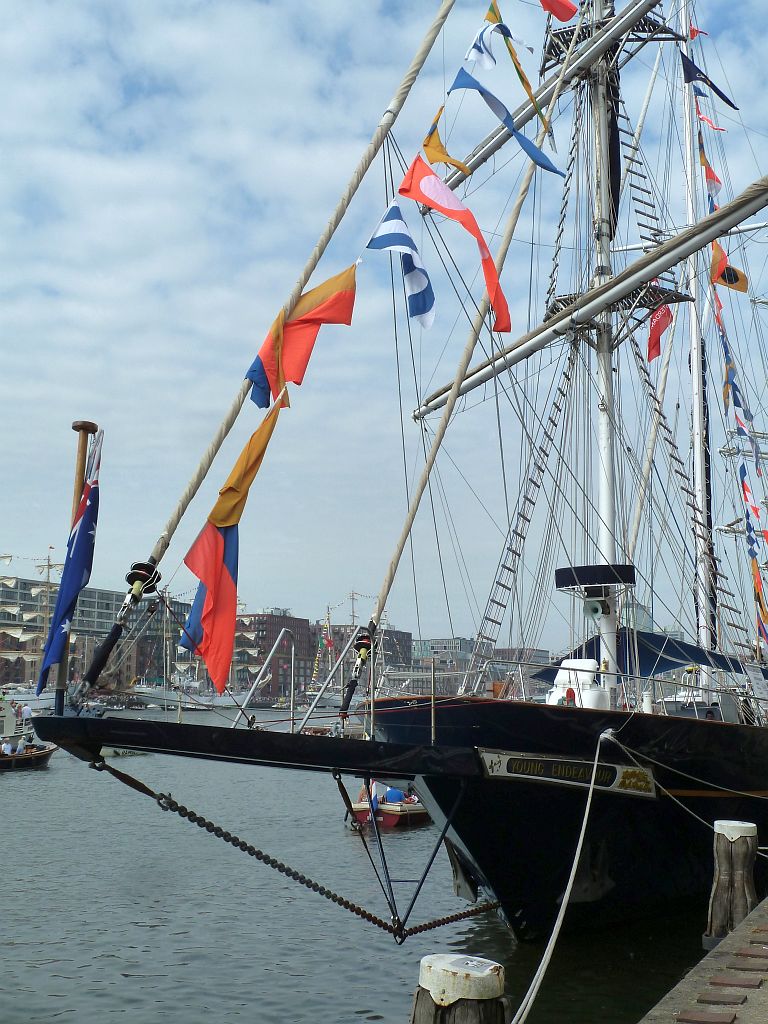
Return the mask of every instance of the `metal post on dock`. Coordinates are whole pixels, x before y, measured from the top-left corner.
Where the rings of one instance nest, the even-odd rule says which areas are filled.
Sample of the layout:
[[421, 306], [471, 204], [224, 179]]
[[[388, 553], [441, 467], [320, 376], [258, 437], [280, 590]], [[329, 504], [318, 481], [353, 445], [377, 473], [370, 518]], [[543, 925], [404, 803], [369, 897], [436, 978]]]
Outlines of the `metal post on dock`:
[[724, 820], [715, 820], [714, 825], [714, 879], [710, 897], [707, 929], [702, 938], [702, 945], [705, 950], [712, 950], [750, 913], [757, 903], [753, 874], [758, 842], [756, 824], [748, 822]]
[[436, 745], [436, 709], [435, 704], [436, 694], [435, 671], [435, 660], [433, 657], [431, 660], [431, 741], [432, 745]]
[[504, 994], [504, 968], [499, 963], [479, 957], [449, 954], [435, 954], [423, 957], [420, 962], [419, 985], [415, 994], [410, 1024], [508, 1024], [512, 1016], [511, 1002]]

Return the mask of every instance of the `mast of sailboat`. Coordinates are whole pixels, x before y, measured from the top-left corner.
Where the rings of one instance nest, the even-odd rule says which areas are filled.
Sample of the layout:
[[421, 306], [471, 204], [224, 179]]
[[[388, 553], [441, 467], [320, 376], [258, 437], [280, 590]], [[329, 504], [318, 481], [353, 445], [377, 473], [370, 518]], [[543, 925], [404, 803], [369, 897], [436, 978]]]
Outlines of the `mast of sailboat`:
[[[610, 308], [605, 308], [596, 319], [597, 404], [598, 480], [598, 562], [608, 566], [616, 564], [616, 517], [614, 443], [615, 408], [613, 378], [613, 318]], [[612, 279], [611, 245], [617, 213], [614, 207], [614, 197], [620, 183], [612, 181], [610, 110], [617, 98], [609, 96], [609, 54], [605, 54], [593, 67], [590, 80], [594, 141], [594, 215], [595, 263], [592, 282], [599, 287]], [[600, 654], [601, 667], [607, 687], [615, 688], [617, 679], [617, 632], [616, 587], [606, 586], [603, 591], [603, 613], [599, 620]], [[592, 0], [592, 33], [601, 24], [609, 5], [600, 0]]]
[[[361, 632], [360, 644], [356, 644], [358, 658], [342, 701], [341, 714], [345, 714], [351, 702], [360, 672], [368, 657], [373, 637], [377, 630], [404, 550], [411, 532], [423, 495], [426, 489], [440, 448], [449, 424], [467, 370], [490, 309], [489, 294], [485, 291], [479, 304], [439, 423], [436, 429], [419, 479], [412, 493], [406, 518], [379, 592], [367, 630]], [[536, 169], [534, 162], [530, 160], [504, 230], [495, 259], [497, 274], [501, 271]], [[549, 123], [565, 81], [570, 58], [574, 49], [584, 17], [583, 10], [571, 39], [568, 51], [551, 95], [551, 101], [544, 123]], [[536, 140], [537, 147], [543, 145], [547, 132], [547, 128], [541, 127]]]
[[[706, 400], [706, 355], [702, 334], [700, 315], [699, 253], [692, 253], [686, 262], [685, 271], [687, 290], [692, 299], [689, 322], [690, 338], [690, 367], [692, 391], [692, 426], [693, 480], [696, 504], [701, 520], [694, 523], [696, 561], [695, 568], [695, 586], [698, 645], [707, 650], [715, 647], [714, 617], [716, 596], [715, 589], [714, 563], [712, 557], [712, 521], [709, 452], [709, 428]], [[692, 89], [684, 88], [684, 144], [687, 223], [695, 223], [699, 211], [697, 171], [698, 162], [694, 156], [696, 143], [693, 130], [694, 115]], [[682, 0], [679, 13], [683, 52], [689, 57], [689, 29], [690, 21], [689, 0]]]

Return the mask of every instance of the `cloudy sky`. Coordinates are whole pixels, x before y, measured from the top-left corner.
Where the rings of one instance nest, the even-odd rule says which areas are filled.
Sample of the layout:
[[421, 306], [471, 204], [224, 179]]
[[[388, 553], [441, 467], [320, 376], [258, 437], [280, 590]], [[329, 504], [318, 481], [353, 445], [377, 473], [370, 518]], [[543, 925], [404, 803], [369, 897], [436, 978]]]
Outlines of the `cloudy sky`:
[[[71, 498], [76, 419], [92, 419], [104, 428], [100, 523], [92, 583], [119, 590], [130, 562], [147, 556], [296, 279], [437, 8], [437, 3], [305, 1], [290, 4], [232, 0], [6, 0], [0, 48], [2, 171], [0, 178], [0, 224], [3, 447], [0, 550], [16, 555], [15, 572], [30, 576], [35, 558], [64, 555]], [[280, 605], [313, 619], [342, 603], [337, 618], [349, 618], [348, 593], [377, 594], [406, 505], [386, 258], [370, 254], [359, 271], [354, 327], [322, 331], [303, 387], [292, 389], [292, 408], [282, 416], [241, 525], [240, 596], [248, 609]], [[413, 156], [484, 14], [485, 2], [459, 1], [394, 132], [407, 159]], [[760, 2], [741, 4], [739, 24], [729, 23], [713, 0], [699, 4], [696, 19], [710, 31], [728, 68], [720, 82], [734, 96], [764, 96], [765, 56], [745, 26], [760, 24]], [[234, 460], [262, 415], [248, 403], [178, 531], [161, 569], [174, 594], [192, 593], [194, 580], [181, 563]], [[336, 274], [358, 257], [384, 208], [384, 170], [377, 161], [311, 282]], [[427, 596], [421, 607], [423, 635], [474, 634], [473, 599], [461, 600], [448, 620], [427, 517], [416, 572]], [[446, 298], [431, 338], [417, 339], [420, 386], [448, 382], [467, 330]], [[498, 526], [468, 526], [480, 498], [460, 508], [465, 561], [480, 566], [476, 601], [482, 605], [499, 548]], [[488, 238], [492, 238], [519, 177], [522, 161], [504, 157], [488, 192], [470, 201]], [[514, 30], [537, 49], [525, 66], [535, 82], [545, 19], [539, 4], [508, 0], [501, 6]], [[450, 148], [461, 157], [495, 125], [487, 109], [468, 102], [464, 117], [454, 105]], [[416, 631], [410, 563], [387, 608], [392, 623]], [[453, 453], [477, 453], [475, 487], [481, 496], [486, 425], [457, 434]], [[528, 286], [504, 279], [516, 325], [526, 326]], [[499, 68], [498, 90], [513, 110], [522, 98], [510, 68]], [[477, 278], [476, 251], [456, 238], [456, 255], [469, 281]], [[418, 450], [417, 429], [406, 420], [409, 450]], [[746, 164], [734, 192], [758, 176]], [[374, 604], [366, 595], [356, 611], [367, 618]], [[416, 462], [406, 455], [409, 480]]]

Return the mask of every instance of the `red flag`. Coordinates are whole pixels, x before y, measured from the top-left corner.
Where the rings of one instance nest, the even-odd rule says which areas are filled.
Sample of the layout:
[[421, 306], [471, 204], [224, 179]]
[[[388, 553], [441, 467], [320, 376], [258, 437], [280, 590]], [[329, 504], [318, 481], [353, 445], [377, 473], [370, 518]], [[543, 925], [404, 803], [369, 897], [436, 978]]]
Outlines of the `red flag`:
[[[321, 324], [351, 324], [355, 298], [355, 264], [344, 271], [301, 295], [287, 323], [282, 310], [273, 324], [257, 356], [246, 375], [253, 383], [251, 398], [259, 407], [269, 407], [270, 393], [275, 399], [287, 380], [301, 385]], [[282, 403], [285, 407], [289, 404], [286, 396]]]
[[699, 120], [706, 124], [715, 131], [722, 132], [728, 131], [727, 129], [717, 126], [712, 120], [712, 119], [702, 113], [698, 102], [698, 98], [695, 98], [695, 107], [697, 116]]
[[218, 692], [223, 694], [228, 678], [232, 659], [237, 610], [238, 551], [239, 544], [238, 528], [250, 487], [261, 465], [280, 412], [280, 403], [276, 403], [245, 446], [224, 485], [203, 529], [184, 558], [184, 562], [201, 582], [185, 625], [180, 644], [202, 657]]
[[202, 657], [218, 692], [223, 693], [228, 679], [233, 651], [237, 602], [238, 526], [219, 527], [208, 521], [185, 557], [184, 562], [200, 580], [197, 596], [185, 628], [181, 643]]
[[706, 187], [708, 195], [714, 199], [720, 192], [722, 185], [720, 180], [710, 165], [706, 165], [705, 172]]
[[660, 355], [661, 347], [661, 336], [671, 324], [673, 318], [671, 309], [667, 304], [656, 309], [652, 315], [650, 321], [650, 326], [647, 359], [649, 363]]
[[723, 306], [715, 289], [714, 291], [713, 289], [715, 310], [715, 319], [718, 326], [721, 330], [724, 330], [724, 326], [722, 320], [722, 312]]
[[577, 7], [568, 0], [540, 0], [542, 8], [559, 20], [563, 22], [569, 21], [577, 12]]
[[418, 154], [410, 166], [399, 188], [399, 194], [429, 207], [458, 222], [476, 239], [480, 253], [482, 268], [491, 305], [495, 314], [494, 329], [499, 332], [509, 332], [511, 328], [510, 316], [506, 300], [501, 288], [496, 267], [474, 216], [456, 197], [452, 190], [434, 173]]
[[708, 36], [708, 33], [695, 27], [692, 23], [690, 29], [689, 37], [692, 41], [699, 35]]

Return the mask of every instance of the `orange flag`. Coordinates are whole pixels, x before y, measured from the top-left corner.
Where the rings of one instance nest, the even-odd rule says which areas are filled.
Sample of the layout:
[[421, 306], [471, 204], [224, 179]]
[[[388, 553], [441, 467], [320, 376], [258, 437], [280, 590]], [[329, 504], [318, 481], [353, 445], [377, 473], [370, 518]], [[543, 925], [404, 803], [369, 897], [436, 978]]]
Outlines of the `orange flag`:
[[717, 241], [713, 241], [712, 246], [713, 251], [710, 272], [710, 281], [714, 284], [719, 284], [745, 294], [748, 289], [748, 280], [743, 271], [731, 266], [728, 262], [728, 256]]
[[[271, 394], [274, 400], [288, 381], [301, 385], [321, 324], [350, 324], [354, 307], [356, 282], [355, 278], [356, 264], [348, 268], [301, 296], [286, 324], [282, 310], [273, 324], [257, 356], [246, 375], [253, 384], [251, 398], [259, 407], [268, 408]], [[289, 405], [287, 395], [281, 403], [285, 406]]]

